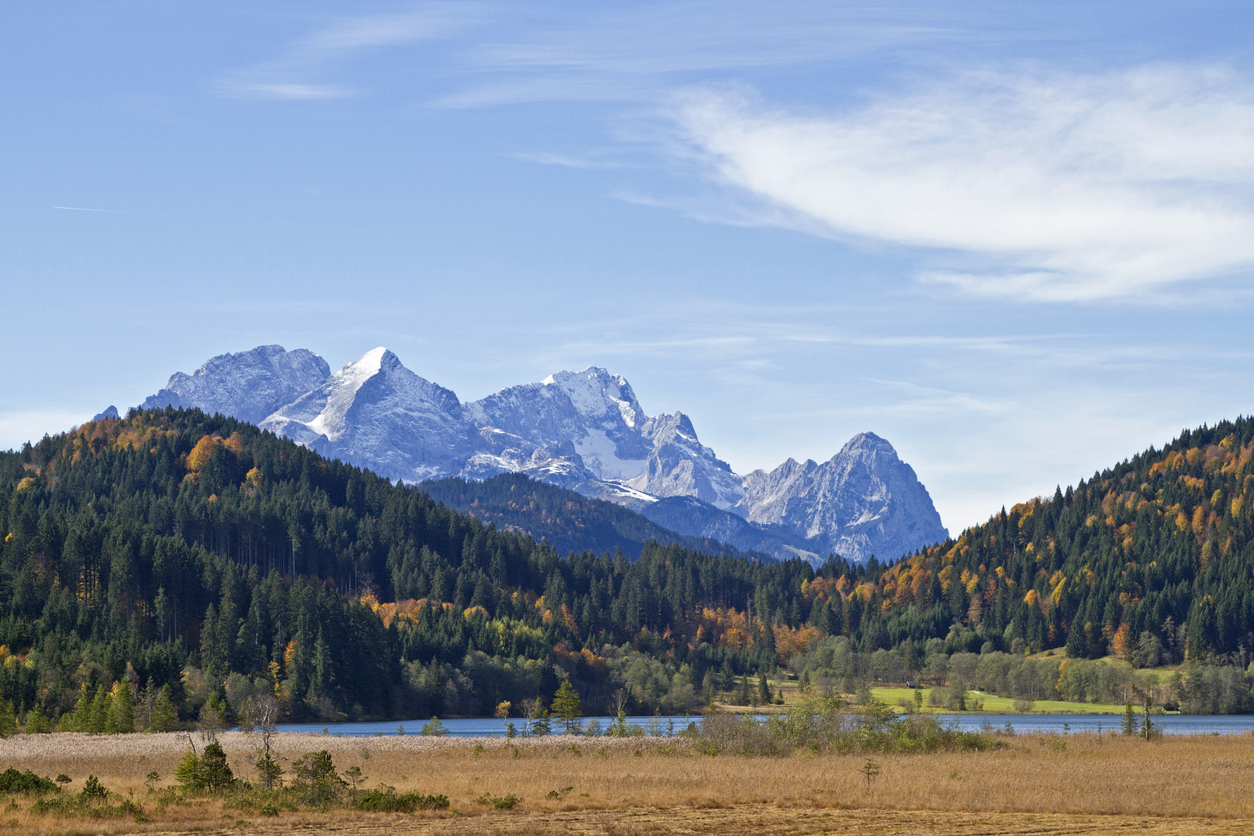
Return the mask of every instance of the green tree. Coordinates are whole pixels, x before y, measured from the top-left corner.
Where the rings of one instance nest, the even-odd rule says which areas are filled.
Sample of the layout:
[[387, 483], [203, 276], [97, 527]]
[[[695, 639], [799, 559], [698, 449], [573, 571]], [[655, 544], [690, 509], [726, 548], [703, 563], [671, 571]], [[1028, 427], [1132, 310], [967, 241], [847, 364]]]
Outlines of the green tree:
[[422, 728], [420, 732], [421, 736], [444, 736], [448, 735], [448, 729], [438, 717], [433, 716]]
[[531, 729], [531, 733], [536, 736], [546, 736], [551, 733], [550, 718], [550, 712], [545, 706], [542, 700], [537, 699], [532, 717]]
[[36, 702], [27, 714], [25, 726], [25, 733], [30, 734], [40, 734], [52, 732], [52, 726], [40, 702]]
[[552, 713], [561, 719], [567, 734], [579, 734], [581, 722], [581, 709], [579, 695], [568, 680], [563, 680], [554, 697], [552, 705]]
[[97, 734], [106, 732], [107, 728], [111, 701], [102, 683], [98, 686], [90, 705], [87, 722], [87, 728], [82, 729], [88, 733]]
[[225, 753], [220, 744], [215, 741], [208, 744], [201, 760], [201, 774], [204, 787], [212, 791], [219, 791], [228, 788], [234, 781], [234, 777], [228, 763]]
[[155, 732], [166, 732], [175, 730], [178, 726], [178, 715], [173, 699], [171, 686], [167, 683], [162, 688], [153, 704], [151, 722], [146, 731]]
[[124, 678], [119, 684], [113, 699], [112, 710], [114, 719], [113, 724], [115, 731], [121, 733], [132, 733], [135, 729], [135, 716], [133, 694], [130, 681]]
[[1126, 700], [1122, 718], [1122, 733], [1127, 736], [1137, 736], [1139, 723], [1134, 711], [1134, 707], [1131, 700]]
[[0, 700], [0, 738], [6, 738], [16, 733], [17, 729], [17, 721], [13, 706], [11, 702], [7, 700]]

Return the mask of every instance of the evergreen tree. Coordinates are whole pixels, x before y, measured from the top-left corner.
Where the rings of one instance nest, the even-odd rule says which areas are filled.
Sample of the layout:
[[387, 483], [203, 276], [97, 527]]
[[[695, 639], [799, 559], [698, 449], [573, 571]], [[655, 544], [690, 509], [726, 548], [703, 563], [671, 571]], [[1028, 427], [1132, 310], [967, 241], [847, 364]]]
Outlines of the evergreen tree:
[[13, 735], [17, 732], [17, 720], [12, 703], [7, 700], [0, 700], [0, 738], [6, 738]]
[[121, 733], [131, 733], [135, 731], [135, 715], [132, 689], [130, 679], [123, 679], [117, 686], [112, 705], [114, 731]]
[[534, 711], [531, 727], [531, 733], [536, 736], [548, 736], [551, 732], [550, 717], [550, 713], [541, 700], [538, 700]]
[[578, 734], [581, 723], [581, 711], [579, 695], [568, 680], [564, 680], [553, 698], [552, 709], [553, 715], [559, 717], [565, 727], [567, 734]]
[[88, 733], [97, 734], [104, 733], [107, 727], [111, 700], [102, 682], [97, 688], [89, 707], [86, 728], [82, 729]]
[[175, 730], [178, 726], [178, 712], [173, 700], [171, 686], [167, 683], [162, 688], [155, 700], [153, 705], [151, 722], [146, 731], [153, 732], [165, 732]]
[[27, 715], [24, 731], [28, 734], [40, 734], [49, 733], [53, 730], [51, 724], [40, 702], [36, 702]]

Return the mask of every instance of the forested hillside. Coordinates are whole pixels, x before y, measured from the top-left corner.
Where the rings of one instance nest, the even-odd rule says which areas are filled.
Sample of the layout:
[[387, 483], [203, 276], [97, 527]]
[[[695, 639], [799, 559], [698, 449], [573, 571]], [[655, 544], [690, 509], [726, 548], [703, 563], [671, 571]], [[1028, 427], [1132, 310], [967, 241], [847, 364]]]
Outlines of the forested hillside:
[[[443, 504], [507, 531], [512, 531], [545, 541], [560, 553], [587, 551], [598, 552], [620, 550], [631, 560], [640, 556], [646, 543], [676, 544], [709, 554], [739, 555], [739, 550], [712, 539], [680, 535], [622, 506], [606, 501], [587, 498], [573, 491], [536, 481], [522, 474], [511, 473], [476, 482], [455, 478], [423, 482], [421, 489]], [[773, 560], [765, 555], [755, 554], [758, 559]]]
[[[888, 565], [833, 560], [817, 571], [801, 560], [770, 564], [647, 541], [634, 562], [621, 554], [569, 553], [455, 512], [417, 488], [397, 485], [231, 419], [169, 409], [96, 422], [0, 458], [0, 692], [31, 723], [98, 731], [109, 701], [136, 702], [136, 725], [163, 728], [217, 701], [238, 709], [251, 694], [274, 694], [290, 719], [491, 714], [502, 701], [547, 700], [569, 678], [587, 711], [606, 711], [621, 692], [630, 711], [694, 711], [720, 690], [747, 690], [743, 678], [783, 667], [845, 688], [922, 676], [939, 685], [1020, 690], [1028, 697], [1111, 698], [1137, 683], [1131, 670], [1082, 661], [1112, 653], [1134, 664], [1186, 663], [1172, 695], [1192, 710], [1230, 711], [1254, 708], [1247, 666], [1254, 643], [1254, 422], [1242, 420], [1192, 432], [1054, 496], [1019, 505], [954, 539]], [[1055, 649], [1049, 661], [1024, 663], [1025, 653]], [[573, 531], [589, 521], [577, 513], [561, 523]]]
[[231, 419], [169, 409], [93, 423], [0, 458], [0, 657], [0, 694], [25, 712], [37, 703], [50, 718], [67, 715], [82, 699], [125, 680], [149, 699], [166, 684], [185, 717], [217, 692], [235, 705], [252, 692], [277, 692], [291, 718], [491, 713], [499, 701], [551, 696], [560, 678], [571, 677], [591, 709], [605, 709], [612, 692], [625, 688], [635, 709], [688, 709], [705, 670], [754, 671], [775, 664], [774, 635], [788, 639], [809, 614], [802, 588], [814, 571], [801, 561], [765, 566], [743, 559], [707, 556], [678, 546], [647, 545], [637, 561], [587, 552], [561, 556], [551, 547], [451, 511], [416, 489], [398, 486]]
[[853, 578], [817, 581], [829, 612], [821, 626], [849, 632], [864, 648], [889, 647], [904, 641], [948, 636], [951, 649], [979, 651], [987, 642], [999, 650], [1034, 651], [1065, 646], [1069, 656], [1094, 658], [1110, 654], [1151, 665], [1164, 661], [1222, 659], [1246, 665], [1254, 654], [1254, 420], [1243, 419], [1185, 433], [1163, 450], [1151, 450], [1055, 495], [1017, 505], [956, 538], [897, 562], [873, 583], [856, 584]]

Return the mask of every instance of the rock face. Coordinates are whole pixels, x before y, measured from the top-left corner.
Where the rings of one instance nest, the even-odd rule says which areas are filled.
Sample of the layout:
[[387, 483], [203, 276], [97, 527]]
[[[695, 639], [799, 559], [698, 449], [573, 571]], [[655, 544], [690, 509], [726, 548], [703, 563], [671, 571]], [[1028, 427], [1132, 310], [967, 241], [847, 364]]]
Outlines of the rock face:
[[155, 409], [169, 406], [198, 408], [209, 414], [220, 413], [258, 424], [276, 410], [322, 384], [331, 376], [326, 360], [303, 348], [288, 352], [277, 344], [235, 354], [220, 355], [209, 360], [190, 376], [180, 372], [170, 378], [165, 387], [139, 405], [144, 409]]
[[259, 422], [261, 427], [306, 445], [324, 455], [350, 462], [390, 477], [415, 482], [457, 469], [474, 448], [464, 409], [455, 394], [414, 374], [403, 366], [394, 353], [378, 347], [343, 368], [318, 388], [309, 391]]
[[759, 470], [745, 476], [745, 494], [736, 510], [752, 523], [780, 526], [795, 532], [837, 554], [893, 558], [917, 549], [919, 545], [944, 540], [948, 535], [925, 487], [888, 442], [872, 433], [861, 433], [850, 440], [830, 461], [820, 465], [809, 459], [802, 465], [790, 459], [769, 473]]
[[869, 432], [857, 436], [827, 463], [787, 461], [774, 470], [740, 476], [699, 441], [691, 420], [681, 412], [648, 417], [625, 378], [598, 368], [559, 372], [540, 382], [511, 387], [473, 403], [462, 404], [452, 392], [407, 370], [396, 355], [380, 346], [331, 375], [325, 360], [308, 351], [265, 346], [213, 358], [192, 375], [178, 373], [141, 407], [187, 406], [239, 417], [328, 455], [409, 483], [453, 475], [476, 481], [510, 471], [622, 504], [681, 534], [718, 539], [740, 548], [820, 562], [833, 552], [853, 560], [891, 559], [948, 536], [925, 488], [888, 442]]

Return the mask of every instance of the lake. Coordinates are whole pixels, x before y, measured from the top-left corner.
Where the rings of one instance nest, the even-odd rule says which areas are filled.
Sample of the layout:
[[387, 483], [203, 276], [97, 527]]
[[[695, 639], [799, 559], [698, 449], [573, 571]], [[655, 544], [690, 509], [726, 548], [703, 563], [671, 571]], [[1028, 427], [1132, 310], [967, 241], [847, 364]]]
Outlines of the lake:
[[[1067, 733], [1118, 733], [1123, 720], [1119, 715], [1027, 714], [960, 714], [936, 716], [955, 723], [964, 730], [979, 730], [985, 723], [1001, 730], [1008, 722], [1016, 733], [1046, 732]], [[1254, 731], [1254, 715], [1154, 715], [1153, 720], [1167, 734], [1239, 734]], [[399, 722], [311, 723], [278, 725], [278, 731], [349, 736], [418, 735], [429, 719], [416, 719]], [[506, 722], [493, 718], [441, 719], [450, 737], [504, 737]], [[700, 726], [701, 716], [634, 716], [626, 719], [652, 734], [663, 735], [677, 733], [693, 721]], [[603, 732], [614, 719], [609, 717], [597, 717]], [[520, 718], [510, 718], [520, 730], [525, 721]], [[554, 733], [560, 733], [560, 724], [555, 719], [552, 723]], [[584, 718], [585, 726], [594, 718]]]

